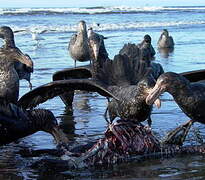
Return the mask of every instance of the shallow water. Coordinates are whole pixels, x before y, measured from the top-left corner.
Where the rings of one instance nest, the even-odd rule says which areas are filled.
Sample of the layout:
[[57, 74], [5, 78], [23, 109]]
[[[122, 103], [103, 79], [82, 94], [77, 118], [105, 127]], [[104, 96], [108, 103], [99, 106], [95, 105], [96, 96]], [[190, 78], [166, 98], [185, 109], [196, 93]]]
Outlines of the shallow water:
[[[152, 43], [157, 53], [155, 61], [161, 63], [166, 71], [184, 72], [184, 71], [200, 69], [204, 68], [205, 60], [205, 38], [204, 34], [205, 28], [205, 23], [204, 19], [205, 11], [205, 7], [185, 7], [181, 8], [177, 7], [155, 8], [117, 8], [112, 8], [74, 9], [70, 8], [62, 9], [7, 9], [6, 11], [0, 8], [0, 24], [11, 26], [13, 30], [27, 30], [27, 31], [15, 34], [16, 44], [23, 52], [29, 54], [34, 62], [35, 68], [32, 77], [32, 82], [34, 87], [38, 86], [51, 81], [53, 73], [64, 68], [73, 67], [74, 62], [69, 55], [67, 49], [69, 39], [76, 28], [76, 25], [79, 20], [85, 20], [89, 26], [93, 26], [95, 30], [109, 38], [105, 42], [110, 58], [113, 58], [119, 51], [126, 42], [139, 43], [145, 34], [151, 35], [152, 39]], [[148, 160], [138, 163], [133, 162], [115, 166], [112, 168], [104, 170], [89, 171], [89, 170], [59, 173], [55, 171], [41, 174], [29, 168], [29, 164], [39, 158], [23, 158], [14, 152], [20, 149], [27, 148], [38, 149], [51, 148], [55, 148], [56, 144], [51, 136], [43, 132], [39, 132], [35, 134], [8, 145], [0, 148], [0, 179], [41, 179], [54, 178], [59, 179], [75, 177], [76, 179], [81, 178], [104, 178], [108, 179], [117, 178], [128, 179], [126, 178], [144, 179], [148, 178], [157, 179], [204, 179], [205, 160], [203, 156], [187, 156], [164, 159]], [[103, 116], [107, 102], [105, 98], [95, 93], [77, 93], [75, 96], [73, 112], [72, 114], [65, 109], [64, 105], [58, 97], [41, 104], [39, 107], [51, 110], [55, 115], [64, 131], [70, 139], [74, 140], [79, 143], [101, 138], [107, 126]], [[169, 130], [184, 122], [188, 119], [181, 111], [168, 93], [162, 96], [163, 103], [161, 109], [154, 108], [152, 116], [153, 123], [152, 127], [154, 132], [161, 137]], [[157, 41], [163, 28], [165, 28], [169, 30], [175, 41], [175, 47], [174, 52], [167, 57], [160, 54], [157, 50]], [[28, 31], [39, 32], [43, 30], [47, 30], [47, 32], [41, 35], [44, 39], [38, 44], [31, 39], [31, 35]], [[204, 137], [204, 126], [196, 123], [187, 141], [188, 144], [193, 138], [193, 131], [198, 128]], [[30, 90], [26, 81], [21, 81], [21, 85], [20, 94], [22, 95]], [[77, 62], [77, 65], [83, 65], [88, 63], [81, 63]], [[99, 28], [96, 23], [100, 23]]]

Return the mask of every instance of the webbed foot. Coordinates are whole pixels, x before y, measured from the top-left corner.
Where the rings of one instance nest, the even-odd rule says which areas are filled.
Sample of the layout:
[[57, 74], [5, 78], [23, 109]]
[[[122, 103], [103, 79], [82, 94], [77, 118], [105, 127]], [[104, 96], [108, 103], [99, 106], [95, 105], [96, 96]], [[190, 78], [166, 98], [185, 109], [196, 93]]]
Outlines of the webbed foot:
[[192, 125], [194, 121], [193, 120], [189, 120], [189, 121], [182, 125], [181, 125], [169, 133], [168, 133], [166, 138], [164, 138], [166, 139], [162, 141], [162, 144], [170, 144], [181, 145], [179, 146], [183, 145], [183, 143]]

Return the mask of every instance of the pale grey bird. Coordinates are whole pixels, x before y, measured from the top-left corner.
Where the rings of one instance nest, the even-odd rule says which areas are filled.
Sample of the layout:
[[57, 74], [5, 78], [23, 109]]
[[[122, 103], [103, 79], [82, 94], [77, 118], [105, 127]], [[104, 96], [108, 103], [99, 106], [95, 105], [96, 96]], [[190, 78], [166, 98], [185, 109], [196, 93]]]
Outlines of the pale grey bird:
[[163, 29], [162, 33], [159, 39], [157, 44], [158, 46], [158, 48], [174, 48], [174, 41], [172, 37], [173, 36], [169, 36], [169, 33], [167, 29]]
[[76, 66], [76, 61], [84, 62], [90, 60], [90, 55], [88, 41], [88, 37], [87, 32], [86, 25], [85, 21], [80, 21], [78, 25], [77, 33], [72, 36], [69, 43], [68, 48], [70, 54], [75, 63], [75, 68]]

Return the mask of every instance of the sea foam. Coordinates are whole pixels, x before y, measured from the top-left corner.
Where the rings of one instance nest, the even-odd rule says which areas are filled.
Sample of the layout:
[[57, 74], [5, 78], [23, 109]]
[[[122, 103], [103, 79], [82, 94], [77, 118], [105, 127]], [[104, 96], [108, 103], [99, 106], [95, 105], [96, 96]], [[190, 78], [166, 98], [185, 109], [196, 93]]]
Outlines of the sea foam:
[[152, 12], [150, 13], [156, 12], [177, 11], [181, 12], [182, 11], [195, 11], [193, 12], [201, 11], [199, 12], [204, 11], [205, 13], [205, 6], [195, 7], [190, 6], [186, 7], [138, 7], [119, 6], [115, 6], [113, 7], [92, 7], [72, 8], [0, 8], [0, 15], [9, 15], [14, 14], [12, 15], [29, 14], [58, 14], [56, 13], [63, 14], [98, 14], [117, 13], [147, 13]]
[[[87, 23], [87, 27], [94, 27], [92, 28], [96, 31], [115, 31], [132, 30], [136, 30], [144, 28], [162, 28], [171, 27], [190, 26], [204, 24], [205, 24], [205, 21], [200, 20], [198, 21], [183, 21], [163, 22], [149, 22], [121, 23], [108, 23], [100, 24], [98, 27], [97, 23]], [[21, 26], [11, 26], [14, 31], [24, 30], [26, 30], [19, 33], [23, 34], [26, 34], [31, 32], [36, 33], [40, 33], [45, 30], [47, 31], [44, 33], [60, 33], [58, 32], [64, 33], [71, 32], [69, 33], [76, 32], [77, 28], [77, 27], [76, 23], [75, 25], [67, 24], [69, 25], [52, 25], [48, 26], [42, 25], [32, 25], [23, 27]]]

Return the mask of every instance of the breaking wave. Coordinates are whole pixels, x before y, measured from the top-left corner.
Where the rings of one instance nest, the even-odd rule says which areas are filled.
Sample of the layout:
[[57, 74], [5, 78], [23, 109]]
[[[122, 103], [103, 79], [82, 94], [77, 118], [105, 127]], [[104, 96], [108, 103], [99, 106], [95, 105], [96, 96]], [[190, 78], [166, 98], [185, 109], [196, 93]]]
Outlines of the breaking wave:
[[203, 6], [198, 6], [200, 7], [194, 6], [184, 6], [176, 7], [178, 6], [170, 7], [131, 7], [123, 6], [120, 6], [116, 7], [94, 7], [74, 8], [0, 8], [0, 15], [19, 15], [24, 14], [22, 15], [28, 14], [32, 15], [37, 14], [100, 14], [129, 13], [147, 13], [168, 12], [166, 11], [173, 12], [177, 12], [175, 11], [184, 12], [205, 12], [205, 7]]
[[[133, 30], [145, 28], [156, 28], [161, 27], [159, 28], [165, 27], [163, 28], [170, 27], [190, 26], [195, 26], [203, 24], [205, 24], [205, 21], [199, 21], [201, 20], [197, 21], [190, 21], [162, 22], [142, 22], [122, 23], [115, 23], [101, 24], [99, 25], [95, 23], [89, 24], [88, 22], [87, 25], [89, 27], [94, 27], [92, 28], [96, 31], [114, 31]], [[31, 33], [42, 33], [40, 32], [49, 33], [57, 33], [62, 32], [60, 33], [69, 32], [76, 32], [77, 28], [77, 25], [53, 25], [49, 26], [41, 25], [29, 25], [31, 26], [23, 27], [15, 26], [11, 26], [14, 31], [21, 31], [18, 33], [24, 33], [22, 34]]]

